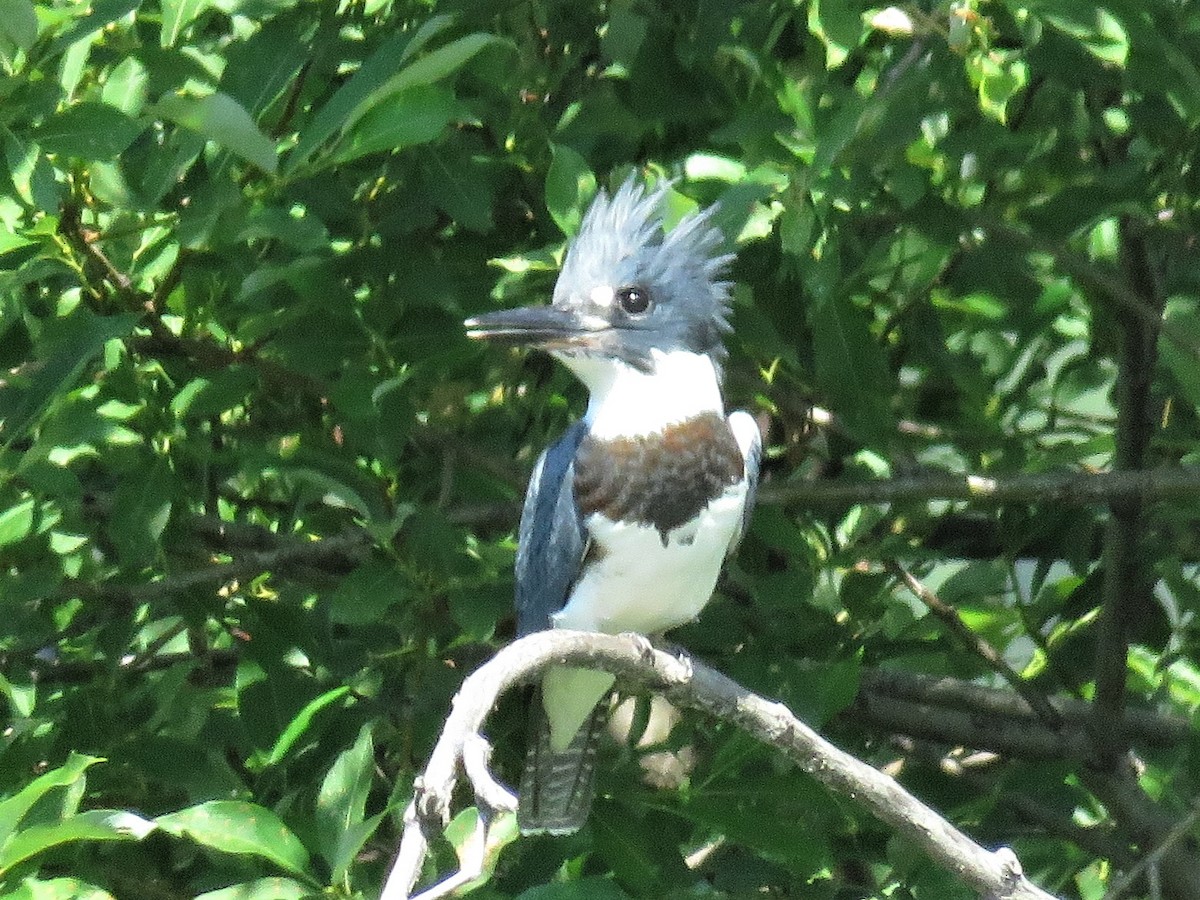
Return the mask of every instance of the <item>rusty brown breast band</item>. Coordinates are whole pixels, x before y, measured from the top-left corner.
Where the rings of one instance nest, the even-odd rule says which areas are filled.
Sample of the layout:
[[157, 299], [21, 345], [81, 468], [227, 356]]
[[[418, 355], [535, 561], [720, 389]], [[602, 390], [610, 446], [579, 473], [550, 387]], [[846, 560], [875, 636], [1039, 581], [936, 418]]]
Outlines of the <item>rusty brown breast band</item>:
[[717, 413], [706, 413], [674, 425], [657, 434], [601, 440], [588, 435], [582, 441], [576, 456], [573, 487], [582, 516], [599, 513], [614, 521], [632, 521], [658, 529], [665, 543], [669, 531], [691, 520], [713, 500], [743, 477], [744, 466], [741, 451], [725, 418]]

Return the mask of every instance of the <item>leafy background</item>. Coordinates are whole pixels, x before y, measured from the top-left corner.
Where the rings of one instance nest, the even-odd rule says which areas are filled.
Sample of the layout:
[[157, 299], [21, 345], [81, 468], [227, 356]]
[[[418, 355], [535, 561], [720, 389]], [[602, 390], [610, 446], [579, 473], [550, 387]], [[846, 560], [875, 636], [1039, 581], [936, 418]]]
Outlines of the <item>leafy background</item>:
[[[464, 315], [547, 297], [563, 245], [597, 185], [617, 183], [631, 167], [678, 179], [671, 214], [720, 199], [720, 223], [739, 252], [728, 399], [754, 412], [767, 433], [766, 483], [751, 534], [702, 620], [673, 636], [747, 685], [788, 703], [846, 748], [887, 769], [986, 844], [1012, 844], [1033, 879], [1066, 897], [1094, 900], [1183, 820], [1179, 840], [1133, 894], [1196, 898], [1197, 704], [1197, 484], [1185, 468], [1168, 491], [1083, 498], [1058, 492], [1071, 473], [1145, 469], [1144, 484], [1200, 459], [1200, 277], [1195, 248], [1200, 107], [1200, 9], [1168, 0], [964, 0], [881, 9], [845, 0], [793, 1], [292, 0], [1, 0], [0, 10], [0, 693], [0, 893], [17, 897], [252, 899], [375, 895], [396, 842], [399, 813], [462, 675], [510, 637], [514, 521], [531, 459], [581, 410], [582, 389], [550, 363], [469, 345], [460, 328]], [[747, 896], [949, 898], [968, 892], [866, 815], [729, 728], [686, 717], [665, 742], [673, 787], [650, 787], [628, 742], [608, 752], [595, 816], [577, 837], [511, 842], [478, 897]], [[1024, 691], [1080, 701], [1070, 725], [929, 700], [927, 675], [1010, 691], [947, 619], [996, 647]], [[512, 777], [524, 728], [516, 701], [491, 720], [498, 766]], [[906, 569], [957, 611], [934, 615], [904, 582]], [[969, 474], [1011, 489], [946, 492], [946, 477]], [[907, 493], [854, 493], [871, 479], [901, 479]], [[1116, 727], [1126, 705], [1149, 717], [1140, 730]]]

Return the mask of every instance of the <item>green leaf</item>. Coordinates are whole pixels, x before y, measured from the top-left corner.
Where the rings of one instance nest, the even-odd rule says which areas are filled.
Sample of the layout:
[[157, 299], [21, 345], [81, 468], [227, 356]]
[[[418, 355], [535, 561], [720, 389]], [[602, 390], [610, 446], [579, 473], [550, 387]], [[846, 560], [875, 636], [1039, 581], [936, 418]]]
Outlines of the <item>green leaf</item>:
[[1037, 13], [1052, 25], [1080, 41], [1086, 49], [1100, 60], [1121, 67], [1125, 65], [1130, 49], [1129, 36], [1123, 23], [1111, 12], [1102, 6], [1077, 0], [1056, 0], [1050, 3], [1038, 3], [1035, 7]]
[[183, 29], [193, 21], [206, 9], [211, 5], [210, 0], [162, 0], [162, 25], [160, 35], [160, 43], [163, 48], [174, 47]]
[[32, 245], [35, 242], [18, 235], [14, 234], [6, 230], [0, 229], [0, 255]]
[[399, 150], [435, 140], [450, 122], [466, 114], [467, 110], [448, 89], [430, 85], [419, 85], [390, 96], [370, 108], [350, 129], [336, 151], [331, 162], [345, 163], [374, 152]]
[[375, 765], [370, 723], [362, 727], [353, 746], [339, 754], [323, 781], [316, 802], [316, 829], [321, 842], [321, 851], [333, 874], [333, 882], [339, 882], [344, 878], [355, 856], [370, 833], [363, 833], [359, 827], [364, 823], [366, 802], [372, 785]]
[[546, 206], [552, 218], [565, 235], [573, 235], [578, 231], [585, 208], [597, 192], [597, 180], [585, 158], [575, 150], [565, 145], [552, 145], [552, 160], [546, 175], [545, 198]]
[[450, 16], [435, 16], [422, 24], [414, 35], [398, 34], [389, 39], [365, 61], [348, 81], [326, 102], [302, 131], [295, 147], [288, 156], [286, 171], [290, 174], [305, 162], [327, 140], [354, 120], [354, 113], [404, 62], [423, 47], [426, 43], [451, 24]]
[[802, 782], [806, 776], [796, 773], [787, 778], [777, 778], [770, 781], [773, 791], [763, 794], [753, 782], [737, 783], [726, 793], [703, 791], [688, 799], [681, 809], [689, 818], [705, 825], [734, 842], [801, 873], [813, 874], [829, 862], [830, 854], [822, 827], [824, 817], [819, 813], [811, 817], [804, 815], [804, 806], [796, 800], [814, 792]]
[[0, 672], [0, 695], [8, 700], [12, 711], [16, 716], [26, 718], [30, 716], [36, 706], [37, 694], [36, 683], [27, 683], [15, 684]]
[[989, 50], [972, 55], [968, 64], [974, 63], [977, 69], [973, 77], [977, 81], [980, 107], [983, 112], [1002, 123], [1007, 122], [1007, 104], [1023, 90], [1028, 80], [1028, 66], [1023, 60], [1010, 53]]
[[19, 542], [29, 535], [33, 528], [36, 502], [34, 498], [29, 498], [7, 509], [0, 513], [0, 547]]
[[256, 119], [292, 84], [301, 68], [313, 53], [309, 19], [292, 16], [278, 16], [267, 23], [246, 41], [238, 42], [229, 48], [226, 67], [221, 76], [220, 89], [234, 98]]
[[213, 891], [206, 892], [196, 896], [195, 900], [303, 900], [313, 896], [313, 888], [295, 880], [284, 878], [262, 878]]
[[389, 79], [369, 97], [359, 105], [349, 119], [353, 123], [376, 104], [393, 94], [403, 92], [420, 85], [430, 85], [457, 72], [478, 53], [488, 46], [508, 44], [508, 42], [491, 34], [473, 33], [457, 39], [418, 58]]
[[[480, 873], [477, 878], [459, 888], [460, 893], [468, 893], [489, 880], [493, 874], [505, 847], [520, 837], [515, 814], [507, 811], [493, 818], [489, 823], [486, 846]], [[452, 846], [460, 861], [468, 858], [468, 854], [475, 852], [475, 836], [479, 820], [479, 809], [472, 806], [461, 810], [447, 825], [443, 832], [444, 839]]]
[[680, 852], [677, 837], [669, 826], [673, 824], [658, 812], [641, 817], [632, 816], [614, 804], [598, 803], [590, 819], [596, 850], [609, 866], [624, 887], [638, 897], [663, 896], [673, 888], [682, 887], [696, 879], [689, 871]]
[[381, 620], [391, 606], [403, 600], [406, 594], [395, 564], [387, 561], [370, 560], [360, 565], [342, 580], [330, 599], [329, 615], [332, 621], [347, 625], [364, 625]]
[[[1186, 349], [1178, 347], [1167, 335], [1159, 339], [1159, 350], [1166, 366], [1177, 382], [1183, 395], [1196, 411], [1200, 411], [1200, 360]], [[1169, 299], [1165, 307], [1164, 320], [1172, 328], [1184, 334], [1200, 335], [1200, 299], [1188, 296], [1177, 296]]]
[[128, 811], [116, 810], [92, 810], [68, 817], [59, 822], [34, 824], [18, 832], [0, 848], [0, 875], [38, 854], [59, 845], [83, 841], [139, 841], [155, 829], [155, 824]]
[[278, 162], [275, 143], [260, 130], [246, 110], [233, 98], [220, 91], [206, 96], [200, 97], [177, 93], [163, 96], [154, 107], [156, 115], [185, 127], [220, 145], [269, 174], [275, 174]]
[[298, 742], [305, 737], [318, 714], [325, 709], [350, 694], [350, 688], [343, 685], [327, 691], [312, 699], [293, 717], [274, 744], [266, 761], [266, 765], [276, 765], [283, 761]]
[[74, 785], [84, 779], [87, 768], [104, 760], [98, 757], [93, 757], [71, 752], [65, 764], [36, 778], [12, 797], [0, 802], [0, 848], [7, 847], [22, 819], [36, 803], [53, 790]]
[[0, 54], [11, 60], [15, 52], [29, 49], [37, 39], [38, 25], [35, 9], [31, 0], [0, 0]]
[[108, 25], [126, 16], [141, 5], [141, 0], [97, 0], [81, 10], [85, 13], [72, 24], [58, 33], [51, 42], [45, 56], [45, 60], [52, 60], [80, 42], [92, 42], [97, 34]]
[[591, 877], [572, 881], [550, 883], [531, 888], [517, 895], [516, 900], [629, 900], [629, 896], [612, 881], [607, 879]]
[[[451, 110], [449, 102], [419, 89], [432, 87], [434, 83], [455, 73], [485, 47], [506, 42], [490, 34], [476, 33], [458, 39], [426, 54], [379, 83], [379, 77], [384, 74], [379, 67], [371, 66], [370, 77], [356, 85], [354, 78], [344, 89], [354, 88], [329, 116], [319, 129], [302, 136], [289, 167], [294, 169], [322, 142], [339, 129], [349, 131], [371, 114], [372, 123], [358, 142], [362, 148], [354, 146], [337, 154], [339, 162], [357, 158], [366, 153], [386, 147], [389, 131], [412, 144], [430, 141], [459, 110]], [[401, 48], [389, 45], [386, 49], [402, 62], [411, 55], [411, 45]], [[389, 114], [395, 95], [412, 94], [408, 101], [399, 101], [398, 112]], [[414, 120], [410, 128], [403, 119], [405, 106]], [[340, 92], [331, 103], [343, 99]]]
[[830, 69], [839, 67], [861, 40], [864, 29], [862, 14], [864, 6], [848, 0], [812, 0], [808, 7], [808, 26], [810, 31], [824, 43], [826, 50], [826, 67]]
[[88, 160], [102, 160], [113, 159], [122, 153], [144, 129], [140, 123], [115, 107], [105, 103], [85, 101], [70, 106], [54, 115], [31, 133], [45, 153], [65, 155]]
[[164, 831], [175, 836], [189, 839], [220, 852], [261, 857], [294, 874], [307, 878], [309, 857], [303, 845], [274, 812], [256, 804], [234, 800], [214, 800], [159, 817], [153, 821]]
[[835, 291], [832, 295], [814, 303], [808, 312], [812, 328], [817, 381], [832, 410], [858, 438], [876, 445], [886, 444], [889, 432], [887, 423], [892, 418], [888, 404], [893, 388], [879, 344], [871, 334], [866, 314], [845, 292]]
[[112, 894], [98, 887], [75, 878], [63, 877], [43, 880], [38, 878], [27, 878], [11, 892], [5, 894], [6, 900], [115, 900]]
[[125, 478], [118, 486], [113, 498], [113, 510], [109, 520], [108, 533], [125, 561], [134, 566], [151, 564], [160, 550], [159, 539], [167, 524], [172, 508], [174, 483], [168, 462], [162, 458], [157, 458], [137, 477]]
[[128, 56], [112, 69], [105, 81], [101, 94], [102, 99], [105, 103], [130, 115], [138, 115], [145, 105], [150, 81], [150, 75], [144, 64], [135, 56]]

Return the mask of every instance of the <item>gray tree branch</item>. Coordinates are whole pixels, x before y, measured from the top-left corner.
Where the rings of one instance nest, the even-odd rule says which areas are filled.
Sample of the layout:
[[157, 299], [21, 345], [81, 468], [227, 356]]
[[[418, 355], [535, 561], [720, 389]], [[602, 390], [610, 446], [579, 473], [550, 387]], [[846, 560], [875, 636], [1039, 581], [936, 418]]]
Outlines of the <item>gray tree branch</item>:
[[828, 506], [950, 499], [992, 504], [1007, 503], [1049, 503], [1079, 505], [1139, 500], [1193, 499], [1200, 496], [1200, 467], [1184, 467], [1088, 474], [1076, 472], [1055, 472], [992, 477], [969, 475], [929, 475], [870, 481], [812, 480], [766, 485], [759, 492], [759, 503]]
[[[907, 701], [917, 707], [962, 712], [984, 734], [988, 734], [987, 726], [994, 723], [1001, 727], [1011, 727], [1039, 745], [1053, 736], [1053, 731], [1043, 727], [1029, 703], [1013, 691], [989, 687], [958, 679], [895, 670], [865, 669], [861, 672], [858, 702], [868, 704], [867, 721], [879, 721], [870, 710], [881, 709], [886, 713], [889, 705], [896, 700]], [[1187, 718], [1141, 709], [1126, 709], [1122, 720], [1108, 726], [1120, 730], [1125, 741], [1147, 747], [1174, 747], [1187, 739], [1192, 726]], [[1070, 698], [1050, 697], [1045, 700], [1057, 711], [1066, 727], [1074, 731], [1084, 730], [1092, 714], [1092, 704]], [[955, 743], [950, 733], [938, 732], [918, 735], [904, 728], [900, 721], [896, 732], [925, 737], [945, 743]], [[1002, 747], [958, 741], [966, 746], [1006, 752]], [[940, 722], [935, 716], [932, 725], [935, 730]], [[1057, 755], [1061, 757], [1065, 748], [1061, 746]]]
[[[780, 751], [828, 788], [859, 803], [988, 900], [1053, 900], [1023, 875], [1018, 859], [1007, 847], [994, 851], [981, 847], [888, 776], [830, 744], [783, 706], [754, 694], [717, 671], [693, 660], [656, 649], [642, 638], [547, 630], [521, 639], [499, 652], [464, 681], [405, 815], [401, 848], [383, 890], [382, 900], [407, 900], [422, 870], [431, 837], [449, 821], [452, 794], [463, 766], [464, 749], [479, 737], [486, 718], [502, 693], [535, 677], [551, 665], [579, 665], [611, 672], [621, 679], [662, 694], [675, 705], [693, 708], [734, 724]], [[490, 782], [475, 792], [483, 823], [498, 811], [485, 797], [497, 793]], [[443, 885], [459, 886], [470, 873], [463, 870], [421, 895], [425, 897], [444, 896]], [[486, 844], [486, 826], [475, 842], [478, 847]], [[477, 861], [482, 853], [463, 853]]]

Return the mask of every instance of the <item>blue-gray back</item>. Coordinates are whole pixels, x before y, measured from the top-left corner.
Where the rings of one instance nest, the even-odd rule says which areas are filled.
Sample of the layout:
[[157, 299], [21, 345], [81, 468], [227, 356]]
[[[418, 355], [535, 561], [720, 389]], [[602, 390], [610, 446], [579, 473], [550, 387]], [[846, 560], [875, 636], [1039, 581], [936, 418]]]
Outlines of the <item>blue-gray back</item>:
[[517, 632], [519, 636], [550, 628], [552, 615], [562, 609], [581, 569], [586, 549], [586, 533], [574, 498], [573, 485], [573, 462], [578, 447], [587, 430], [583, 422], [577, 422], [554, 444], [544, 451], [535, 467], [528, 486], [519, 528], [519, 541], [515, 567], [516, 585]]

